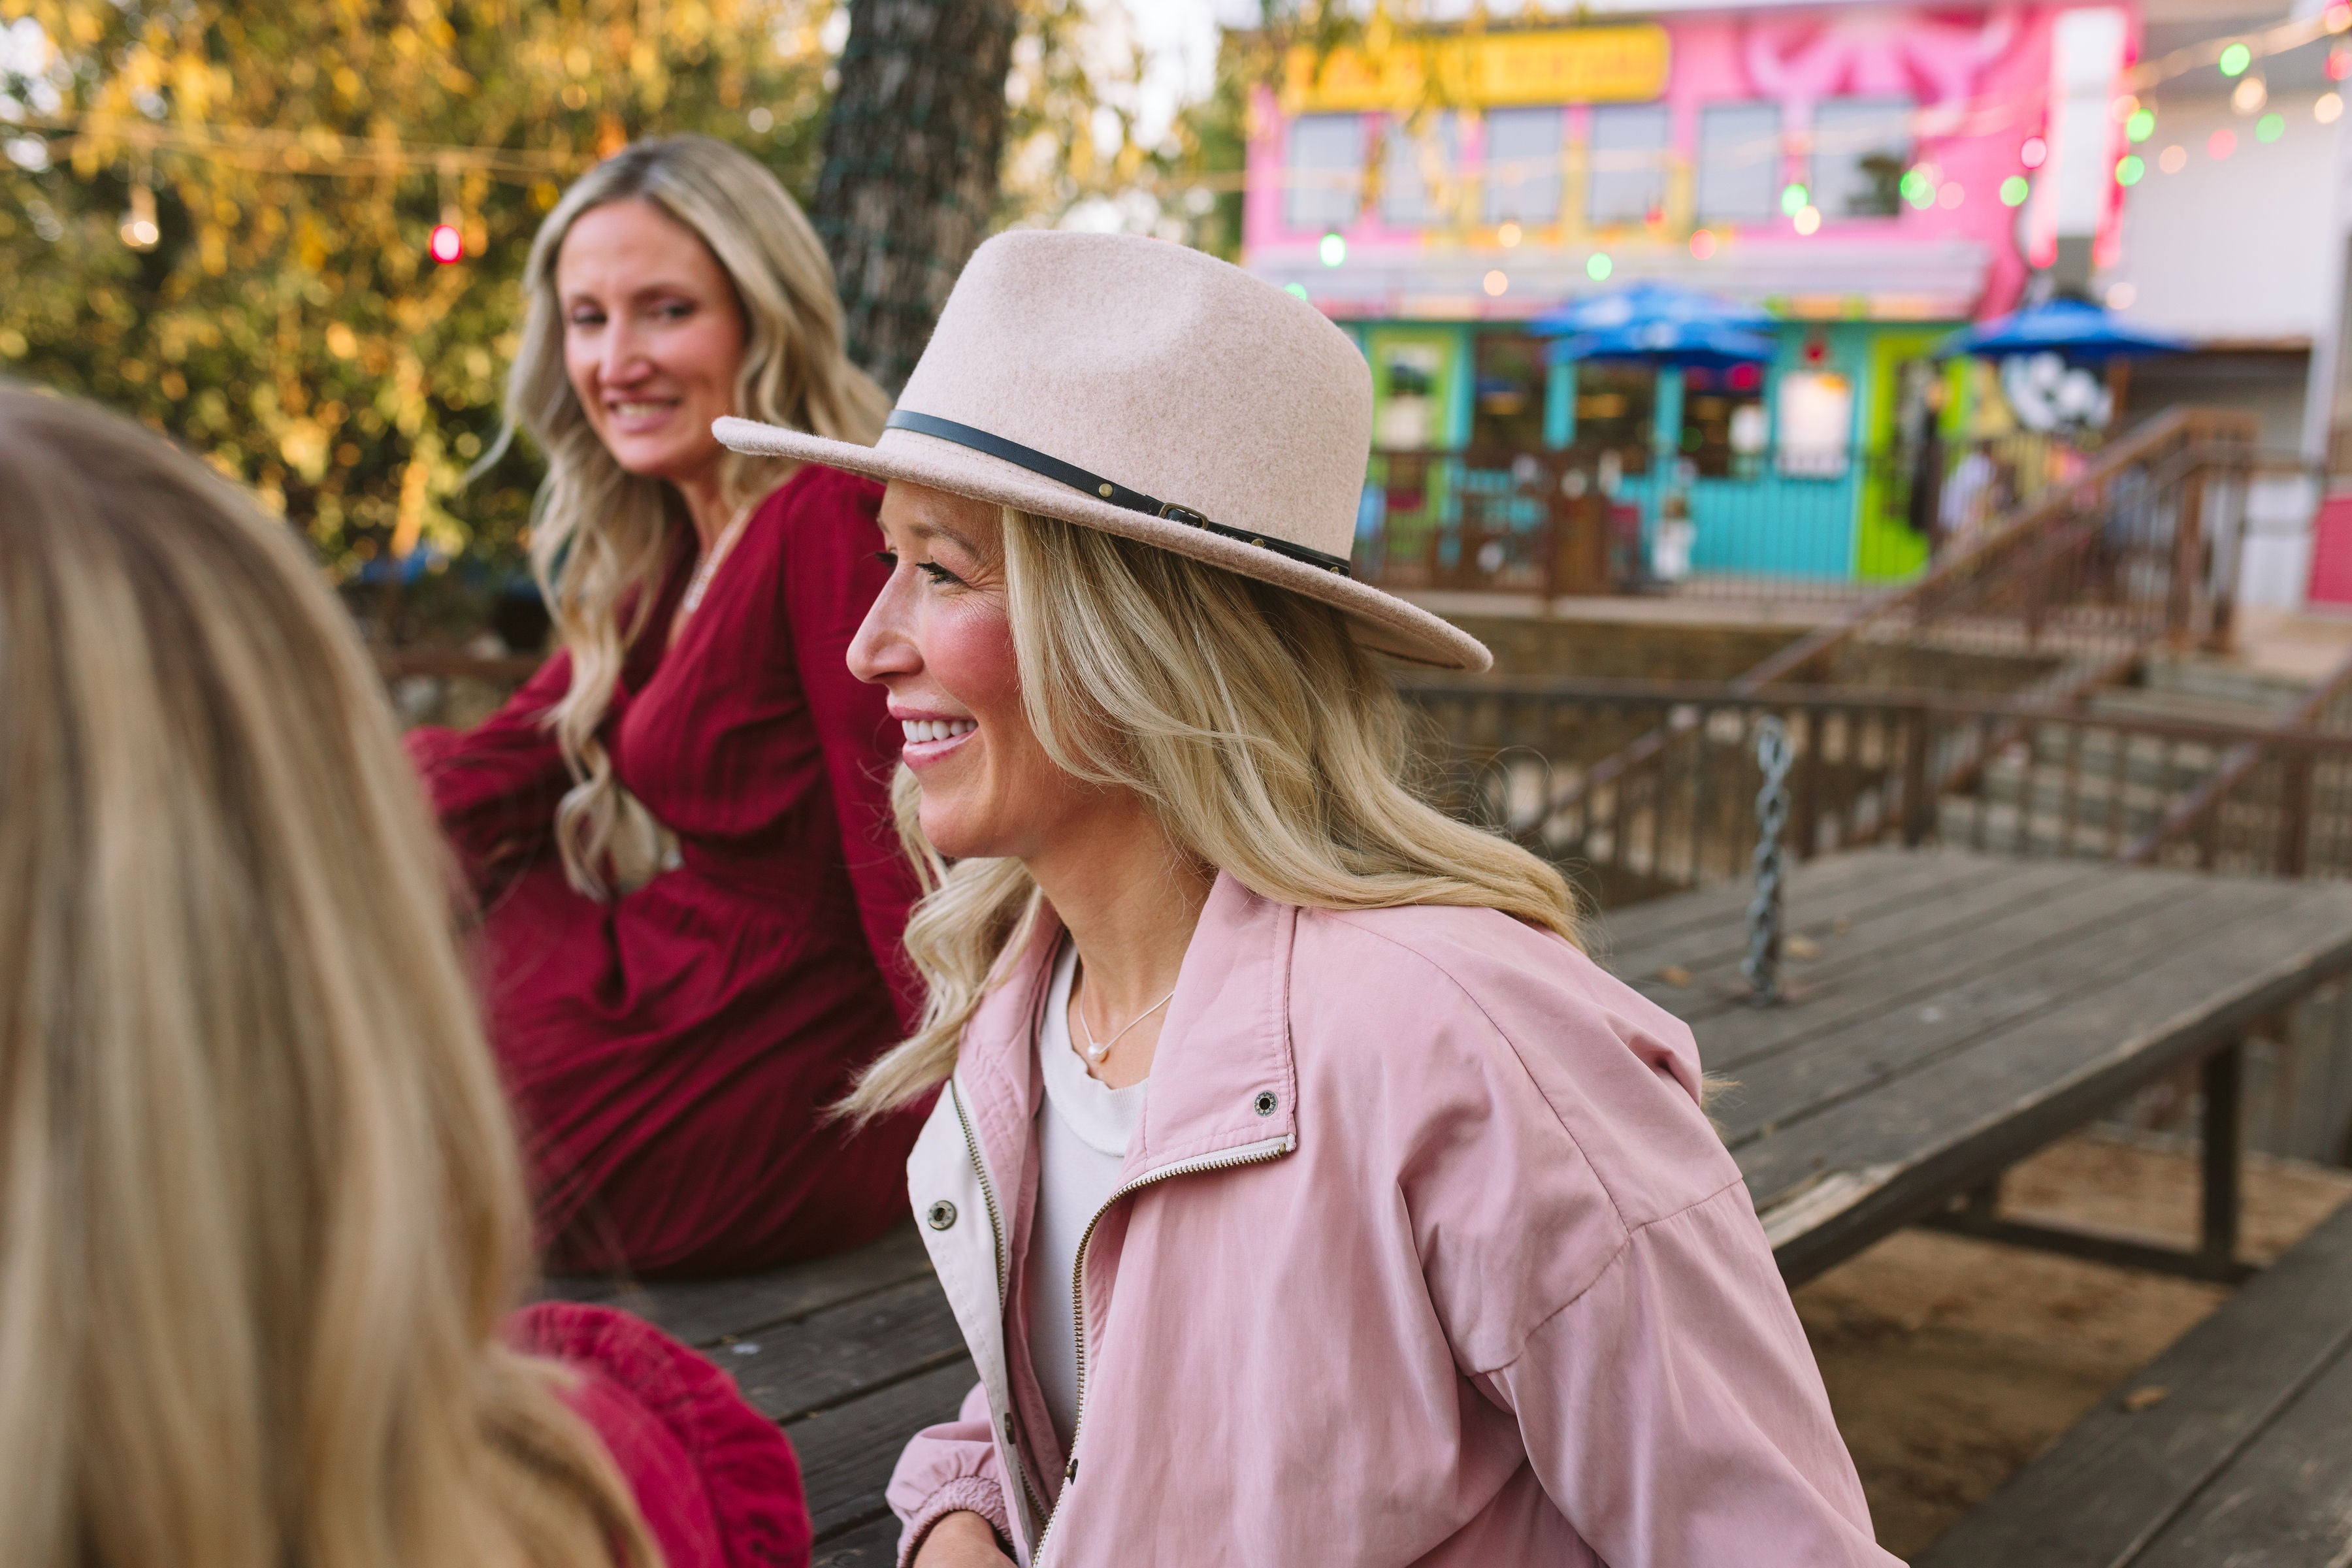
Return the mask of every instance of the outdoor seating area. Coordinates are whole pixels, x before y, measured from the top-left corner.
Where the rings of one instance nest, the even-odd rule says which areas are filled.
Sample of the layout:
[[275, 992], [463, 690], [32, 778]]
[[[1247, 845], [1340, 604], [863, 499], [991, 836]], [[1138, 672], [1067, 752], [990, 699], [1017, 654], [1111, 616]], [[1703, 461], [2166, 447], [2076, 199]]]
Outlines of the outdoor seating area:
[[[2305, 885], [1891, 847], [1823, 857], [1791, 872], [1784, 928], [1798, 952], [1782, 1005], [1753, 1006], [1738, 968], [1748, 949], [1746, 889], [1726, 886], [1652, 901], [1598, 921], [1593, 948], [1605, 965], [1693, 1025], [1708, 1073], [1727, 1080], [1710, 1108], [1744, 1174], [1786, 1279], [1810, 1279], [1906, 1225], [1923, 1224], [2126, 1266], [2231, 1281], [2254, 1274], [2237, 1256], [2236, 1042], [2250, 1029], [2352, 968], [2352, 884]], [[705, 1351], [791, 1436], [802, 1458], [818, 1533], [817, 1564], [859, 1567], [893, 1561], [898, 1528], [881, 1496], [903, 1440], [920, 1426], [951, 1417], [975, 1375], [911, 1223], [861, 1252], [739, 1280], [661, 1284], [575, 1278], [550, 1282], [554, 1294], [627, 1305]], [[2201, 1246], [2179, 1253], [2130, 1237], [2000, 1218], [2000, 1173], [2183, 1064], [2203, 1062], [2208, 1089]], [[2248, 1452], [2245, 1486], [2262, 1484], [2257, 1436], [2309, 1384], [2307, 1424], [2334, 1410], [2321, 1373], [2352, 1339], [2336, 1297], [2352, 1253], [2347, 1218], [2274, 1267], [2278, 1286], [2252, 1285], [2234, 1321], [2297, 1289], [2305, 1337], [2263, 1351], [2285, 1382], [2271, 1400], [2200, 1453]], [[2282, 1531], [2330, 1529], [2343, 1493], [2286, 1477], [2259, 1498]], [[2007, 1536], [1971, 1521], [1938, 1568], [2011, 1560]], [[2216, 1321], [2142, 1380], [2160, 1384], [2202, 1343], [2242, 1344]], [[2137, 1461], [2093, 1435], [2083, 1439], [2104, 1474], [2139, 1476]], [[2014, 1557], [2022, 1568], [2144, 1560], [2063, 1554]], [[2174, 1462], [2185, 1497], [2221, 1469]], [[2327, 1559], [2284, 1555], [2245, 1561], [2326, 1568]], [[2195, 1391], [2185, 1373], [2173, 1384], [2186, 1421]], [[2049, 1489], [2036, 1469], [2018, 1488]], [[2148, 1564], [2212, 1560], [2147, 1556]]]

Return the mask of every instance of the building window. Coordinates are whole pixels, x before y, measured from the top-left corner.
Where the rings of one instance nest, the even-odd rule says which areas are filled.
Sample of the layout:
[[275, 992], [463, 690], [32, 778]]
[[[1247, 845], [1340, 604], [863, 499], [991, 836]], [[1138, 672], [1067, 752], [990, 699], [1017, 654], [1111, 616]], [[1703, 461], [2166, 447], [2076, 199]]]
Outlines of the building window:
[[1828, 100], [1815, 107], [1812, 133], [1812, 178], [1814, 203], [1825, 216], [1836, 217], [1892, 216], [1899, 210], [1900, 179], [1911, 162], [1913, 103], [1901, 98], [1855, 98]]
[[1777, 402], [1779, 432], [1778, 464], [1781, 473], [1799, 477], [1833, 479], [1843, 477], [1848, 468], [1853, 412], [1853, 384], [1844, 376], [1835, 373], [1788, 373], [1780, 377]]
[[1411, 336], [1378, 340], [1372, 356], [1378, 406], [1374, 444], [1385, 449], [1416, 450], [1444, 444], [1447, 344], [1441, 341]]
[[1648, 472], [1654, 418], [1656, 372], [1641, 364], [1585, 361], [1576, 366], [1574, 449], [1581, 456], [1598, 461], [1601, 473], [1641, 474]]
[[1475, 341], [1471, 447], [1531, 450], [1543, 447], [1546, 384], [1548, 374], [1544, 342], [1525, 332], [1480, 332]]
[[1299, 116], [1290, 125], [1286, 174], [1285, 223], [1289, 229], [1319, 232], [1346, 227], [1354, 220], [1361, 202], [1363, 169], [1363, 132], [1361, 118], [1354, 113]]
[[1486, 114], [1483, 218], [1490, 226], [1510, 221], [1527, 225], [1549, 225], [1559, 218], [1562, 113], [1557, 106], [1496, 110]]
[[1748, 363], [1717, 370], [1695, 367], [1685, 370], [1681, 450], [1701, 478], [1754, 478], [1760, 468], [1767, 436], [1762, 366]]
[[1696, 216], [1701, 224], [1768, 222], [1777, 214], [1780, 165], [1780, 109], [1775, 103], [1727, 103], [1706, 108], [1701, 116], [1696, 189]]
[[1665, 192], [1669, 117], [1664, 105], [1615, 105], [1594, 108], [1591, 114], [1588, 216], [1597, 226], [1643, 222], [1662, 207]]
[[1382, 224], [1397, 228], [1420, 228], [1444, 226], [1453, 220], [1458, 158], [1457, 121], [1452, 110], [1430, 116], [1417, 128], [1402, 121], [1391, 121], [1386, 134], [1380, 206]]

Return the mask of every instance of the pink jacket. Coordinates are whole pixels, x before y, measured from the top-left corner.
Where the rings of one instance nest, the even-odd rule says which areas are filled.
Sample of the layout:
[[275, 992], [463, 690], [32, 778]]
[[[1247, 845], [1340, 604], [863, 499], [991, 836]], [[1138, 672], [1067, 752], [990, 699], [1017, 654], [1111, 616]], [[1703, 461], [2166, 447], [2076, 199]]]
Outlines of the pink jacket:
[[937, 1270], [982, 1378], [958, 1419], [916, 1436], [889, 1486], [906, 1560], [934, 1520], [955, 1508], [986, 1514], [1026, 1564], [1422, 1568], [1883, 1565], [1856, 1476], [1738, 1172], [1697, 1106], [1697, 1058], [1689, 1030], [1559, 940], [1491, 910], [1421, 907], [1358, 913], [1310, 911], [1263, 900], [1221, 876], [1186, 954], [1118, 1193], [1098, 1217], [1080, 1259], [1079, 1415], [1073, 1456], [1062, 1454], [1026, 1359], [1023, 1262], [1035, 1187], [1031, 1131], [1039, 1092], [1031, 1033], [1058, 932], [1044, 932], [966, 1029], [956, 1073], [909, 1158], [910, 1194]]

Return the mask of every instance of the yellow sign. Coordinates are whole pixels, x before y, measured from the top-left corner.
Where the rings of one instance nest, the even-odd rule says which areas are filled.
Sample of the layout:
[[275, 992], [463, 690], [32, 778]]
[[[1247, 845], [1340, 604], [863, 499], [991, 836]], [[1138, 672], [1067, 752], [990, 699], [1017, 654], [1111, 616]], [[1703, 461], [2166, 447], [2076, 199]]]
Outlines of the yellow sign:
[[1478, 108], [1583, 101], [1646, 100], [1664, 93], [1669, 64], [1669, 40], [1663, 27], [1647, 24], [1397, 39], [1376, 50], [1349, 47], [1319, 57], [1310, 47], [1293, 48], [1286, 57], [1283, 106], [1288, 113], [1377, 110], [1409, 110], [1432, 102]]

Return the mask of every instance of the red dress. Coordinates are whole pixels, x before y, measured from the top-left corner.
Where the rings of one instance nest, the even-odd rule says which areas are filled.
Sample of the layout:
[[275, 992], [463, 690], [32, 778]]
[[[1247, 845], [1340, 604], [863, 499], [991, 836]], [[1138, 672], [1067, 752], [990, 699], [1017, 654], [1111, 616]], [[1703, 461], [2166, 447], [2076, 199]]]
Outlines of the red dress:
[[520, 1351], [563, 1363], [575, 1380], [562, 1396], [601, 1441], [633, 1493], [667, 1568], [806, 1568], [813, 1532], [796, 1457], [782, 1431], [747, 1403], [726, 1373], [649, 1324], [606, 1307], [546, 1301], [520, 1310], [509, 1321], [509, 1340]]
[[888, 825], [887, 788], [902, 739], [881, 692], [846, 671], [846, 647], [887, 574], [876, 556], [880, 487], [834, 469], [803, 467], [751, 516], [672, 647], [667, 637], [691, 561], [683, 547], [600, 731], [619, 781], [677, 837], [683, 864], [609, 903], [572, 889], [552, 841], [555, 805], [571, 783], [544, 715], [570, 686], [569, 655], [551, 657], [499, 711], [471, 731], [415, 730], [408, 743], [481, 906], [489, 1031], [531, 1155], [547, 1268], [557, 1272], [731, 1273], [847, 1247], [876, 1236], [907, 1211], [904, 1161], [924, 1116], [919, 1107], [852, 1131], [827, 1113], [859, 1068], [905, 1033], [920, 1003], [898, 942], [916, 885]]

